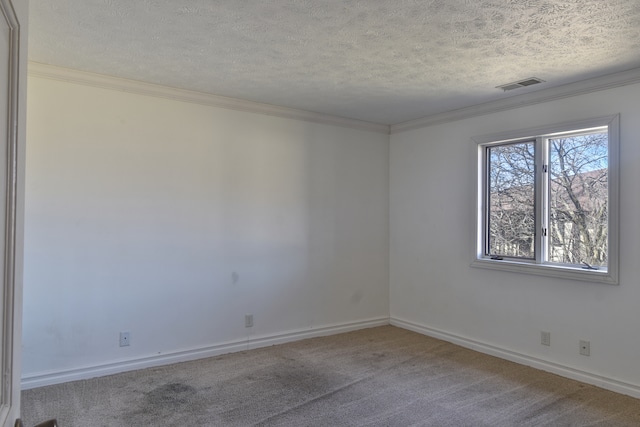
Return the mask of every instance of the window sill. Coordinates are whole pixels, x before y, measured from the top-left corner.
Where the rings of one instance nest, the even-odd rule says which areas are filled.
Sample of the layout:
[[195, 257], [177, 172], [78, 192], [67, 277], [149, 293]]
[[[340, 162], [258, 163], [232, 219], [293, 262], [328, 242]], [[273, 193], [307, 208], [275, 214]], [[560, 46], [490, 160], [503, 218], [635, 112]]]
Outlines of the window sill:
[[590, 270], [572, 267], [566, 267], [554, 265], [536, 264], [507, 260], [494, 260], [482, 258], [478, 258], [473, 261], [471, 265], [473, 267], [514, 272], [528, 274], [567, 279], [617, 285], [618, 281], [616, 276], [605, 270]]

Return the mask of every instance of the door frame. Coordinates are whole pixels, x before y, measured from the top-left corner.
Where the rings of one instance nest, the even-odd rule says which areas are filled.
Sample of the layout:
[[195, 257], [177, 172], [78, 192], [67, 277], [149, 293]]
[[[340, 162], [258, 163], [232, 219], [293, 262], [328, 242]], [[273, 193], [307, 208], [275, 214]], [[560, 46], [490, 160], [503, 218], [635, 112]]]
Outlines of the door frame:
[[0, 365], [0, 426], [13, 426], [20, 410], [20, 364], [22, 305], [21, 267], [22, 257], [22, 233], [21, 229], [22, 221], [20, 217], [23, 213], [20, 204], [23, 199], [19, 194], [19, 187], [23, 174], [24, 159], [19, 159], [19, 151], [23, 154], [25, 150], [20, 150], [19, 133], [23, 129], [20, 125], [19, 114], [20, 85], [25, 83], [19, 81], [20, 73], [21, 52], [20, 25], [12, 0], [0, 0], [0, 12], [5, 21], [0, 23], [6, 25], [9, 33], [8, 44], [8, 82], [0, 82], [0, 84], [8, 84], [7, 101], [7, 117], [0, 120], [6, 120], [7, 133], [3, 138], [6, 142], [6, 164], [0, 166], [0, 171], [6, 178], [4, 207], [0, 204], [0, 209], [5, 208], [4, 241], [5, 256], [3, 260], [4, 272], [2, 278], [2, 303], [0, 323], [1, 342]]

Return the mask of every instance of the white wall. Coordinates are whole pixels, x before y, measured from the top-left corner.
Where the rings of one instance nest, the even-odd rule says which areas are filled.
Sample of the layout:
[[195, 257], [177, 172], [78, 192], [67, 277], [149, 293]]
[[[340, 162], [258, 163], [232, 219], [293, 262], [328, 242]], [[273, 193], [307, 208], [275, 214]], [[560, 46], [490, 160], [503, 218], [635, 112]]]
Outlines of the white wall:
[[[294, 331], [307, 331], [333, 325], [355, 325], [371, 319], [384, 323], [388, 320], [388, 135], [205, 106], [33, 77], [29, 79], [24, 303], [23, 376], [36, 385], [93, 375], [110, 364], [167, 354], [235, 344]], [[118, 347], [119, 331], [131, 331], [131, 347]], [[244, 313], [254, 314], [255, 327], [244, 328]]]
[[[492, 353], [595, 383], [640, 397], [640, 261], [640, 227], [637, 222], [640, 208], [640, 105], [640, 84], [608, 90], [391, 135], [390, 183], [390, 310], [392, 323], [438, 336]], [[471, 137], [606, 115], [621, 113], [621, 153], [620, 284], [615, 286], [472, 268], [475, 240], [475, 181], [477, 149]], [[591, 340], [591, 357], [578, 355], [579, 339]], [[550, 331], [552, 345], [547, 347], [540, 345], [540, 330]]]
[[[197, 356], [303, 336], [306, 331], [324, 333], [386, 321], [390, 309], [392, 323], [640, 397], [640, 310], [639, 255], [640, 167], [640, 85], [628, 86], [391, 135], [390, 201], [391, 241], [387, 240], [389, 196], [389, 137], [382, 134], [229, 110], [33, 77], [29, 77], [24, 300], [23, 375], [30, 387], [163, 362], [163, 355]], [[470, 268], [474, 251], [476, 148], [473, 136], [600, 116], [621, 113], [621, 236], [620, 285], [614, 286]], [[118, 348], [118, 332], [126, 330], [132, 333], [132, 346]], [[591, 357], [578, 355], [579, 339], [591, 340]], [[552, 347], [540, 346], [540, 330], [552, 331]], [[254, 313], [255, 327], [244, 329], [244, 313]], [[387, 280], [390, 254], [391, 282]]]

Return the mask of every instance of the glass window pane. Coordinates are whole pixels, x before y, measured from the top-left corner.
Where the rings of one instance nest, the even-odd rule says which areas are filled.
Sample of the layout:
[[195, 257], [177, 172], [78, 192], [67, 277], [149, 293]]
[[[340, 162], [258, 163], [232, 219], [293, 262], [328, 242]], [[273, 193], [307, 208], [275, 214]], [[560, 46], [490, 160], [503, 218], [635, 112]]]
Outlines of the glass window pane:
[[488, 172], [487, 176], [488, 196], [487, 204], [488, 208], [488, 246], [487, 250], [489, 255], [535, 259], [535, 165], [534, 161], [535, 149], [535, 141], [525, 142], [489, 147], [487, 149]]
[[606, 130], [589, 134], [549, 139], [550, 160], [549, 171], [550, 186], [549, 203], [549, 262], [578, 264], [587, 263], [593, 266], [607, 266], [608, 220], [608, 137]]

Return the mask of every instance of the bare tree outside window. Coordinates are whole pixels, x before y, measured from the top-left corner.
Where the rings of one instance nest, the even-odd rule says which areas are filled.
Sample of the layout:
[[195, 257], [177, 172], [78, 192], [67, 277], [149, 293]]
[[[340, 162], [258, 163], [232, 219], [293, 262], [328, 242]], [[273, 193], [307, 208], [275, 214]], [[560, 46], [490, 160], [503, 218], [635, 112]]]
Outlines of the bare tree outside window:
[[603, 266], [607, 264], [608, 220], [608, 136], [606, 132], [601, 132], [582, 135], [549, 139], [549, 177], [550, 181], [549, 202], [549, 262], [579, 264], [586, 263], [593, 266]]
[[488, 172], [489, 239], [488, 253], [492, 255], [534, 259], [535, 235], [535, 141], [526, 142], [501, 145], [487, 148], [487, 156], [489, 163]]
[[[546, 262], [578, 265], [607, 266], [608, 194], [608, 132], [596, 131], [546, 139], [545, 146], [548, 151], [548, 168], [541, 176], [548, 180], [548, 209], [545, 213], [548, 217], [548, 236], [544, 241], [547, 249]], [[516, 258], [535, 259], [536, 215], [535, 172], [536, 140], [487, 146], [488, 226], [487, 253], [492, 256], [502, 256]], [[539, 223], [547, 223], [547, 218]]]

